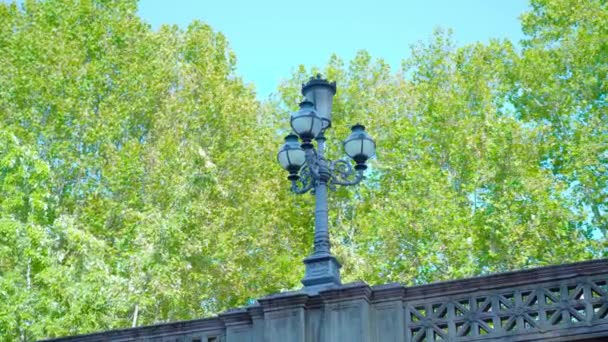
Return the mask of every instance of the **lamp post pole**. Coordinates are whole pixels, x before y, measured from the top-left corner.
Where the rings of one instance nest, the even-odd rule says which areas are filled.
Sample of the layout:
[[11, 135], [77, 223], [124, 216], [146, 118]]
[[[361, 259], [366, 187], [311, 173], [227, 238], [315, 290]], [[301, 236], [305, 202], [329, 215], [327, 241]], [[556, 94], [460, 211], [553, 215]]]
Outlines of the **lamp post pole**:
[[315, 224], [314, 247], [314, 255], [331, 255], [328, 222], [328, 202], [327, 183], [330, 179], [331, 175], [324, 159], [324, 147], [325, 139], [322, 133], [317, 138], [316, 137], [319, 161], [319, 179], [316, 183], [314, 192], [315, 196]]
[[[282, 167], [289, 172], [288, 179], [292, 182], [291, 189], [295, 194], [303, 194], [313, 190], [315, 195], [315, 216], [314, 249], [312, 254], [304, 260], [306, 271], [302, 282], [306, 291], [313, 293], [325, 288], [340, 285], [340, 264], [331, 252], [328, 224], [328, 189], [335, 189], [336, 185], [348, 186], [360, 183], [364, 178], [363, 173], [366, 168], [366, 161], [375, 154], [375, 143], [365, 131], [365, 127], [358, 124], [352, 127], [352, 133], [344, 142], [344, 149], [347, 155], [353, 159], [356, 164], [353, 169], [352, 162], [345, 160], [327, 161], [324, 156], [326, 130], [331, 127], [331, 109], [336, 88], [335, 83], [330, 83], [318, 75], [302, 86], [302, 93], [306, 98], [300, 105], [300, 110], [291, 115], [291, 126], [295, 134], [291, 134], [284, 138], [286, 142], [279, 151], [278, 160]], [[316, 150], [314, 145], [312, 140], [316, 141]]]

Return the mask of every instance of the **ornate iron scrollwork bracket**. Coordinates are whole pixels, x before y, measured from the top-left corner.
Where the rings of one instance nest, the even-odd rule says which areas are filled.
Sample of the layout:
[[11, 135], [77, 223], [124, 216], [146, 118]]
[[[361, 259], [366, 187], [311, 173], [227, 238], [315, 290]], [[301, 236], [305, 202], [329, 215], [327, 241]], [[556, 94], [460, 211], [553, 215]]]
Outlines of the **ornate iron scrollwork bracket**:
[[337, 185], [348, 186], [357, 185], [364, 179], [363, 170], [355, 170], [350, 161], [341, 159], [329, 162], [317, 154], [315, 150], [311, 150], [307, 154], [306, 162], [300, 171], [300, 179], [292, 181], [291, 190], [297, 194], [303, 194], [310, 191], [314, 193], [314, 188], [320, 180], [324, 180], [331, 190], [335, 191]]

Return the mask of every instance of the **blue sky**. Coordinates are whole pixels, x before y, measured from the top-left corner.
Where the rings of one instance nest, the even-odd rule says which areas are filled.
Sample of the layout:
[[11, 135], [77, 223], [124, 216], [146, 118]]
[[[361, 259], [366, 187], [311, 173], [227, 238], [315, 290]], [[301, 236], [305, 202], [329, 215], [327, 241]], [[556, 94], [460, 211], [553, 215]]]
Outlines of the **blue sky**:
[[139, 14], [156, 29], [162, 24], [176, 24], [185, 28], [192, 20], [199, 19], [226, 35], [238, 59], [237, 73], [248, 83], [253, 83], [260, 99], [267, 97], [269, 93], [274, 92], [281, 80], [286, 79], [298, 65], [313, 66], [324, 66], [332, 52], [348, 60], [359, 50], [365, 49], [375, 57], [381, 57], [397, 69], [402, 59], [408, 57], [410, 46], [422, 40], [427, 40], [435, 27], [452, 28], [457, 45], [497, 38], [507, 38], [518, 42], [523, 36], [518, 18], [528, 7], [526, 0], [377, 0], [371, 1], [349, 0], [316, 0], [300, 1], [276, 0], [140, 0]]

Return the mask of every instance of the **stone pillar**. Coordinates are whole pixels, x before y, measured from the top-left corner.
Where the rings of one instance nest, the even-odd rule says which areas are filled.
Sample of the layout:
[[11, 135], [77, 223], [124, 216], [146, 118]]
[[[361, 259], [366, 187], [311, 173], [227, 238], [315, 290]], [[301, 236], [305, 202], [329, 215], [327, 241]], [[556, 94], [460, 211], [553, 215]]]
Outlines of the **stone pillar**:
[[219, 315], [220, 319], [224, 322], [226, 329], [226, 342], [258, 342], [253, 337], [253, 327], [251, 317], [247, 309], [233, 309]]
[[404, 287], [397, 283], [377, 286], [372, 287], [373, 293], [373, 301], [372, 330], [376, 342], [405, 342], [405, 312], [403, 299], [404, 295]]
[[324, 312], [323, 313], [324, 304], [320, 296], [316, 295], [309, 298], [309, 300], [306, 305], [306, 342], [319, 342], [324, 340], [325, 328], [323, 324]]
[[345, 285], [339, 288], [322, 291], [319, 293], [324, 303], [323, 316], [323, 334], [321, 342], [374, 342], [371, 338], [370, 307], [371, 288], [365, 283], [359, 282]]
[[259, 305], [258, 305], [247, 308], [252, 321], [252, 342], [264, 342], [264, 331], [265, 325], [263, 308]]
[[306, 293], [298, 292], [291, 292], [266, 297], [258, 300], [263, 308], [264, 316], [264, 342], [307, 342], [306, 335], [306, 321], [307, 317], [306, 306], [309, 297]]

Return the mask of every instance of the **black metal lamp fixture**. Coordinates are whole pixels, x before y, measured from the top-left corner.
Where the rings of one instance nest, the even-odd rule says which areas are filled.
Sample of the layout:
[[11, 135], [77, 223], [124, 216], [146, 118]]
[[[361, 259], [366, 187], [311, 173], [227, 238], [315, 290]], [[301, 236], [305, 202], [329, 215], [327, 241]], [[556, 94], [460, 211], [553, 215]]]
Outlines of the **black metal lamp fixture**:
[[306, 160], [306, 156], [304, 150], [300, 146], [298, 139], [298, 136], [294, 134], [291, 134], [285, 137], [285, 144], [281, 148], [277, 156], [277, 160], [282, 167], [289, 172], [288, 180], [298, 180], [299, 176], [298, 174], [301, 168], [304, 164]]
[[[331, 112], [333, 103], [333, 98], [336, 93], [336, 83], [330, 83], [319, 75], [302, 86], [302, 94], [306, 99], [300, 103], [300, 109], [291, 115], [290, 125], [295, 133], [285, 137], [285, 143], [278, 153], [277, 159], [281, 166], [290, 173], [288, 177], [292, 184], [291, 190], [299, 195], [314, 190], [315, 198], [315, 222], [314, 253], [304, 260], [306, 267], [305, 277], [302, 281], [307, 292], [314, 293], [322, 289], [341, 284], [339, 270], [341, 265], [331, 253], [328, 226], [327, 188], [334, 189], [336, 185], [350, 186], [360, 183], [364, 178], [363, 173], [367, 168], [366, 161], [375, 155], [375, 142], [365, 131], [365, 127], [359, 124], [352, 126], [352, 132], [343, 145], [345, 153], [355, 162], [354, 168], [349, 160], [328, 161], [324, 158], [325, 132], [332, 124]], [[312, 140], [316, 141], [316, 147]], [[301, 141], [299, 145], [298, 136]]]

